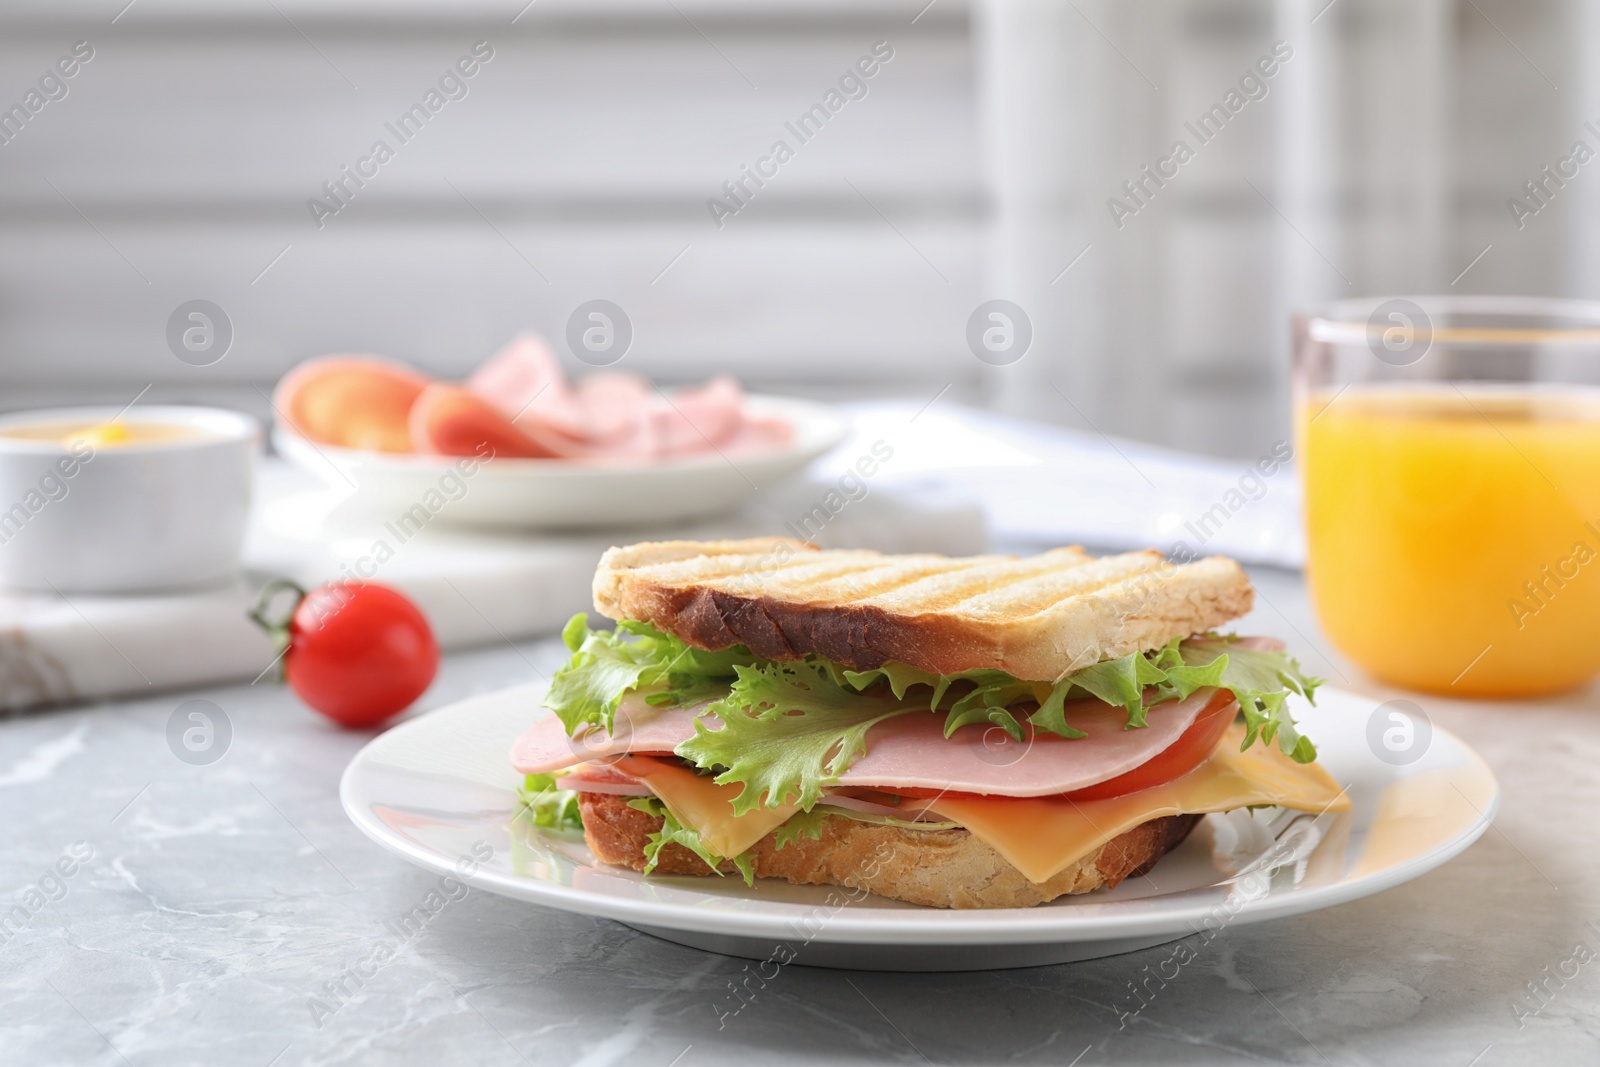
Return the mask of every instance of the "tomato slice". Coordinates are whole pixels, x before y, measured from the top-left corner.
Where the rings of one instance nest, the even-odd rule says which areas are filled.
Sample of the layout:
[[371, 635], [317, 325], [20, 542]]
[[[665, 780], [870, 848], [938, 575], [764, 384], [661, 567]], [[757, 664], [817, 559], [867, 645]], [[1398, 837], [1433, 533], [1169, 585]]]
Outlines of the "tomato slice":
[[1145, 763], [1121, 775], [1063, 795], [1070, 800], [1099, 800], [1120, 796], [1171, 781], [1193, 770], [1209, 757], [1234, 718], [1235, 695], [1230, 691], [1219, 689], [1183, 734], [1170, 746]]
[[[1219, 689], [1177, 740], [1146, 763], [1113, 778], [1076, 791], [1055, 795], [1070, 800], [1097, 800], [1111, 798], [1166, 783], [1192, 771], [1209, 757], [1234, 718], [1235, 697], [1231, 691]], [[898, 795], [912, 798], [929, 799], [941, 797], [1003, 799], [992, 795], [918, 788], [898, 788], [892, 791]]]

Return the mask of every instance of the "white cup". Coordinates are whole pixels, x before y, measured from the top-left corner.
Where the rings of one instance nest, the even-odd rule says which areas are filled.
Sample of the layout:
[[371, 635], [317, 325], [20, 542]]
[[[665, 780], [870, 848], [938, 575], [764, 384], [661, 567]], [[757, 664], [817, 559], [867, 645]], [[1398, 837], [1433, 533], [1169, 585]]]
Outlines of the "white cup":
[[[65, 430], [98, 426], [120, 416], [116, 408], [64, 408], [0, 415], [0, 586], [27, 590], [90, 593], [109, 593], [178, 588], [213, 583], [238, 571], [250, 506], [254, 455], [260, 448], [260, 428], [249, 416], [221, 409], [177, 406], [129, 408], [119, 419], [136, 434], [141, 426], [175, 427], [181, 432], [171, 438], [95, 444], [81, 440], [69, 448]], [[18, 430], [62, 427], [62, 437], [38, 439], [8, 436]]]

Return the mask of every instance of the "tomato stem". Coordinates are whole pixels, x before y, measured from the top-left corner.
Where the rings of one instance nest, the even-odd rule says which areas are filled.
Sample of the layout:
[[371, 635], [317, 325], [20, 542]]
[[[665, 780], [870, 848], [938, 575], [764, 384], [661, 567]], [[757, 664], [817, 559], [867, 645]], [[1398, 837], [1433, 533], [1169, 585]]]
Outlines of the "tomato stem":
[[[285, 668], [284, 657], [291, 640], [290, 623], [300, 604], [308, 594], [304, 588], [290, 579], [279, 578], [269, 581], [263, 588], [253, 609], [247, 612], [247, 617], [268, 633], [273, 642], [275, 661], [277, 667], [276, 680], [280, 683], [285, 682]], [[269, 618], [267, 611], [285, 590], [294, 594], [287, 611], [278, 618]]]

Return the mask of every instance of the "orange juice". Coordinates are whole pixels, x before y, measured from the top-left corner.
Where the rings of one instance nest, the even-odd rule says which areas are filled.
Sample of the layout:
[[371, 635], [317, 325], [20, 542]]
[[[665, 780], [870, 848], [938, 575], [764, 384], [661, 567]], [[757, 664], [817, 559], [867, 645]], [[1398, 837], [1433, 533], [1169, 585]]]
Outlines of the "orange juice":
[[1379, 678], [1398, 686], [1459, 696], [1527, 696], [1575, 688], [1600, 673], [1600, 390], [1584, 388], [1444, 386], [1363, 387], [1311, 395], [1298, 407], [1297, 424], [1305, 492], [1309, 583], [1321, 624], [1338, 648]]

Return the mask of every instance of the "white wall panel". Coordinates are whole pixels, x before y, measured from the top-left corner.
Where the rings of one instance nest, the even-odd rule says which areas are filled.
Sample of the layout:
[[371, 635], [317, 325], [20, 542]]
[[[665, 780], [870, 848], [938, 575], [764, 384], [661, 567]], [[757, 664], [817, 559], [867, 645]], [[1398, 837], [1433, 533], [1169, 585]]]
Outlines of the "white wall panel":
[[[111, 26], [109, 14], [26, 3], [0, 11], [0, 103], [81, 37], [96, 55], [0, 154], [0, 383], [37, 396], [64, 382], [267, 383], [298, 358], [347, 348], [387, 353], [445, 373], [463, 373], [518, 328], [537, 327], [558, 341], [571, 308], [599, 295], [622, 304], [637, 327], [631, 365], [669, 380], [731, 370], [756, 384], [823, 378], [916, 390], [971, 374], [960, 308], [976, 301], [987, 200], [979, 178], [965, 8], [950, 2], [912, 22], [919, 8], [886, 2], [801, 9], [791, 4], [541, 4], [510, 26], [518, 5], [413, 5], [409, 13], [349, 2], [327, 5], [184, 5], [145, 0]], [[174, 360], [161, 339], [167, 314], [194, 296], [217, 301], [236, 322], [236, 345], [220, 364], [197, 370]], [[387, 127], [478, 40], [489, 40], [495, 55], [404, 145]], [[382, 137], [395, 153], [319, 228], [305, 202]], [[783, 138], [795, 155], [719, 228], [705, 204]], [[805, 144], [785, 125], [818, 102], [880, 41], [878, 71]]]
[[[523, 325], [556, 335], [577, 302], [604, 295], [636, 318], [635, 366], [671, 380], [722, 370], [838, 396], [889, 390], [930, 395], [948, 382], [1005, 410], [1218, 453], [1254, 454], [1285, 430], [1288, 313], [1335, 296], [1443, 289], [1489, 243], [1495, 247], [1453, 291], [1593, 294], [1600, 179], [1587, 171], [1519, 232], [1504, 205], [1526, 180], [1566, 151], [1594, 110], [1594, 17], [1578, 0], [988, 0], [973, 15], [958, 0], [539, 0], [275, 0], [142, 0], [111, 22], [126, 1], [11, 0], [0, 7], [0, 107], [19, 96], [76, 39], [92, 40], [97, 56], [0, 156], [0, 406], [157, 383], [154, 394], [250, 397], [299, 357], [365, 347], [457, 374]], [[1264, 100], [1252, 102], [1121, 230], [1105, 204], [1280, 37], [1296, 50]], [[477, 39], [490, 40], [496, 57], [321, 230], [305, 204]], [[719, 230], [705, 205], [879, 39], [894, 46], [894, 59]], [[216, 300], [237, 320], [236, 350], [214, 368], [190, 369], [165, 352], [160, 328], [174, 305], [195, 296]], [[1035, 348], [1015, 367], [985, 367], [966, 349], [965, 317], [992, 296], [1020, 301], [1035, 319]]]

